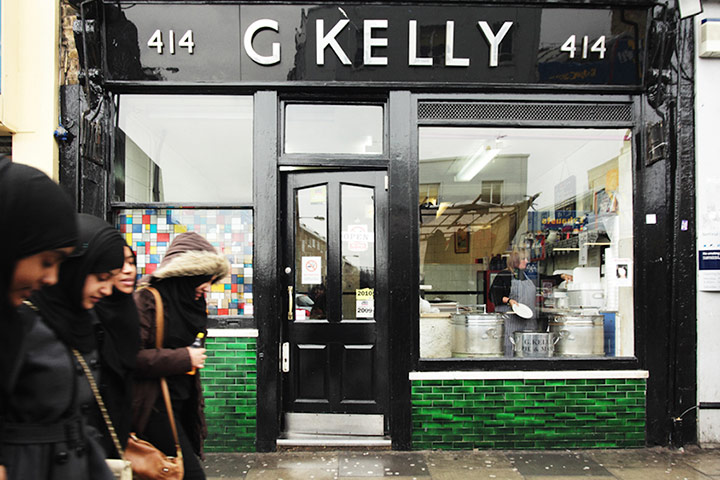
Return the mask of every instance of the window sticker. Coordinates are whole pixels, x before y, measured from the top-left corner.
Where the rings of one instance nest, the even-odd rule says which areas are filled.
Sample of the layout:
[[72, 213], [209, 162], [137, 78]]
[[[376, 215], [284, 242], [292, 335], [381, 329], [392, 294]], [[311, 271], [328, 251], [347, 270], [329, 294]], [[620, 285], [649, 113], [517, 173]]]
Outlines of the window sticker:
[[321, 264], [322, 260], [320, 256], [302, 256], [302, 273], [301, 284], [310, 285], [320, 284], [322, 280], [321, 276], [322, 268]]
[[364, 289], [356, 289], [356, 318], [374, 318], [374, 289], [370, 288]]

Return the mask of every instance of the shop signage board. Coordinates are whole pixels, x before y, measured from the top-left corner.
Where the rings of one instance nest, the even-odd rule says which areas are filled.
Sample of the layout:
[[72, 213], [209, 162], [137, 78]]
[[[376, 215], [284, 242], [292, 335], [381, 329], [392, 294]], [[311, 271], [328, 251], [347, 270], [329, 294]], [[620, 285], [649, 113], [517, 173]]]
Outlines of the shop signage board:
[[322, 5], [126, 3], [106, 3], [105, 26], [106, 80], [113, 82], [167, 82], [217, 84], [236, 83], [344, 83], [363, 82], [388, 85], [411, 82], [419, 84], [550, 84], [636, 87], [642, 84], [643, 39], [648, 10], [640, 8], [544, 8], [539, 6], [397, 5], [326, 4]]

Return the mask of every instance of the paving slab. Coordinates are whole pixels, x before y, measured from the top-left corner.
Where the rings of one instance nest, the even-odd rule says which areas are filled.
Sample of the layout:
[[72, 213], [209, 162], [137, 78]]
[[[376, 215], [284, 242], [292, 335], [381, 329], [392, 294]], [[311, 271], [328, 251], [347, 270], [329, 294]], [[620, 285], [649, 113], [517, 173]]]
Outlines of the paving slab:
[[711, 478], [689, 467], [679, 468], [608, 468], [613, 476], [619, 480], [646, 480], [650, 479], [655, 480], [708, 480]]
[[490, 468], [513, 468], [513, 465], [502, 451], [489, 451], [485, 450], [481, 451], [474, 451], [450, 452], [428, 452], [426, 455], [428, 467], [432, 470], [450, 467], [471, 470]]
[[527, 453], [509, 454], [507, 457], [523, 476], [541, 476], [557, 478], [571, 476], [582, 477], [590, 476], [611, 477], [610, 473], [596, 462], [582, 453], [544, 453]]
[[445, 469], [437, 471], [433, 469], [431, 479], [433, 480], [459, 480], [482, 479], [505, 480], [524, 480], [524, 478], [516, 469], [506, 468], [492, 468], [488, 469], [471, 471], [466, 469], [461, 469], [455, 470]]
[[406, 453], [402, 452], [384, 453], [368, 453], [354, 453], [340, 454], [339, 461], [339, 477], [370, 477], [374, 476], [399, 477], [429, 477], [429, 472], [426, 464], [424, 455], [420, 453]]

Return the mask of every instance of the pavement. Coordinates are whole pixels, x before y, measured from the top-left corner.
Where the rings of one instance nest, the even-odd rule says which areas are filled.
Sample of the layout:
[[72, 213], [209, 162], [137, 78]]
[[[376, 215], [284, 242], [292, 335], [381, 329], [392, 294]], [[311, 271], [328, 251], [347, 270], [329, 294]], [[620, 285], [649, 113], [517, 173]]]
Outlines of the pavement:
[[492, 450], [470, 451], [427, 451], [399, 452], [386, 450], [308, 451], [288, 451], [269, 453], [208, 454], [204, 465], [208, 480], [326, 480], [334, 479], [351, 480], [367, 480], [392, 477], [398, 480], [462, 480], [475, 479], [550, 480], [695, 480], [720, 479], [720, 449], [701, 449], [695, 445], [679, 449], [657, 447], [641, 449], [613, 450], [506, 451]]

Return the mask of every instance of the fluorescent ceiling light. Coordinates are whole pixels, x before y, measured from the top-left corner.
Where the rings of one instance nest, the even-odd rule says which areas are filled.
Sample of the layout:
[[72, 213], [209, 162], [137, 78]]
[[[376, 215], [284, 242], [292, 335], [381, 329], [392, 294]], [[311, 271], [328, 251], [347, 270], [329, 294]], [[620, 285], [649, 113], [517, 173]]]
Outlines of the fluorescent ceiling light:
[[466, 182], [470, 181], [491, 161], [497, 156], [501, 149], [486, 147], [478, 150], [468, 159], [459, 172], [455, 175], [454, 180], [457, 182]]

